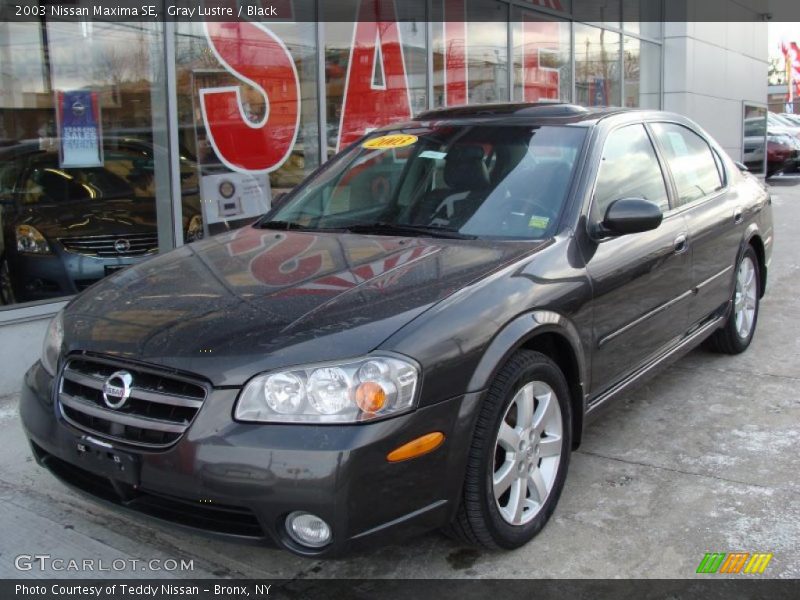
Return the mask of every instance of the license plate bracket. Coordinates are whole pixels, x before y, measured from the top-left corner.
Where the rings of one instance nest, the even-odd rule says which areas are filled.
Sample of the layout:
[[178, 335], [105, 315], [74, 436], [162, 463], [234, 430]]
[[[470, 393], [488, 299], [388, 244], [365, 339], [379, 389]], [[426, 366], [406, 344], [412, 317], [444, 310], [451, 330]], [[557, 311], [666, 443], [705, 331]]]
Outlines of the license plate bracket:
[[138, 457], [118, 450], [110, 445], [99, 445], [84, 439], [80, 439], [72, 446], [72, 450], [75, 464], [95, 474], [103, 476], [125, 483], [134, 487], [139, 487], [140, 463]]

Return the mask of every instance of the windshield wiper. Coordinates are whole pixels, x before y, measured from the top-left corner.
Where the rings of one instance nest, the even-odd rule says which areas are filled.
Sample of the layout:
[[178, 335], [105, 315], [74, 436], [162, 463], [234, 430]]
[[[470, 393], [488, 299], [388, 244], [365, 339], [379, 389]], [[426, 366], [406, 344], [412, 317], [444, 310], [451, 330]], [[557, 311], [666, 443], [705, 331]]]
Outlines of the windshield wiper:
[[360, 223], [347, 226], [347, 230], [353, 233], [360, 233], [384, 235], [416, 236], [425, 235], [433, 237], [455, 239], [477, 239], [477, 236], [460, 233], [458, 230], [439, 226], [426, 225], [399, 224], [384, 222], [375, 222], [373, 223]]
[[307, 230], [308, 228], [304, 226], [294, 222], [285, 221], [277, 220], [271, 220], [258, 223], [259, 228], [267, 229], [288, 230]]
[[345, 232], [349, 230], [343, 228], [333, 228], [319, 227], [305, 226], [295, 222], [284, 221], [280, 220], [272, 220], [258, 223], [257, 227], [265, 229], [304, 231], [337, 232]]

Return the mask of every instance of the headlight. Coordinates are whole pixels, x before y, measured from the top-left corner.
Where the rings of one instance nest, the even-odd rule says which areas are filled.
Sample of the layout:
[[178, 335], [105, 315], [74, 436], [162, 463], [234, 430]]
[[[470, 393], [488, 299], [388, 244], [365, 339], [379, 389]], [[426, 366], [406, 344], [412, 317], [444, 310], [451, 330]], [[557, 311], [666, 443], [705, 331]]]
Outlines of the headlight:
[[55, 376], [57, 369], [58, 361], [63, 341], [63, 310], [57, 313], [50, 323], [45, 336], [42, 353], [41, 360], [43, 367], [51, 376]]
[[337, 423], [360, 422], [399, 414], [414, 409], [419, 372], [418, 367], [410, 361], [393, 357], [377, 356], [347, 361], [305, 366], [260, 375], [251, 380], [242, 391], [235, 410], [235, 418], [240, 421], [294, 423]]
[[23, 224], [16, 226], [15, 231], [16, 237], [17, 251], [21, 253], [36, 254], [50, 254], [51, 250], [45, 238], [37, 229], [32, 226]]

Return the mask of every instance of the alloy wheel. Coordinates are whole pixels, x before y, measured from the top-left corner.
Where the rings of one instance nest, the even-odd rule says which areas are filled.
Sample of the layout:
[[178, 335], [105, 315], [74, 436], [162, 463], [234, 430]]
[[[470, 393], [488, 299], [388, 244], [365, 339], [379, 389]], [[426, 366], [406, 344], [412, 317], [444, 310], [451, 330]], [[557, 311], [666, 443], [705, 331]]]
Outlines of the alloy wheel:
[[737, 274], [735, 299], [734, 304], [736, 331], [740, 338], [746, 339], [750, 336], [754, 324], [757, 299], [756, 267], [749, 256], [745, 256], [740, 263]]
[[563, 423], [558, 399], [553, 389], [545, 382], [535, 381], [526, 384], [515, 394], [501, 421], [495, 445], [492, 485], [496, 504], [503, 519], [511, 525], [524, 525], [533, 519], [541, 510], [554, 486], [562, 453], [563, 437]]

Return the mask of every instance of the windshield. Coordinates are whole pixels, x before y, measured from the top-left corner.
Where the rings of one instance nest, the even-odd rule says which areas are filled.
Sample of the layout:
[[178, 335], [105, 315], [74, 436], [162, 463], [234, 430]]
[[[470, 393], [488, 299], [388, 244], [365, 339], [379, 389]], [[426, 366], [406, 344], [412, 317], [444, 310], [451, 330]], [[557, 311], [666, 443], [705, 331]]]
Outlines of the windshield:
[[565, 200], [585, 134], [585, 128], [565, 126], [442, 125], [437, 127], [378, 133], [342, 154], [295, 192], [289, 200], [261, 223], [261, 227], [352, 230], [363, 233], [410, 235], [440, 235], [448, 237], [536, 239], [551, 235]]

